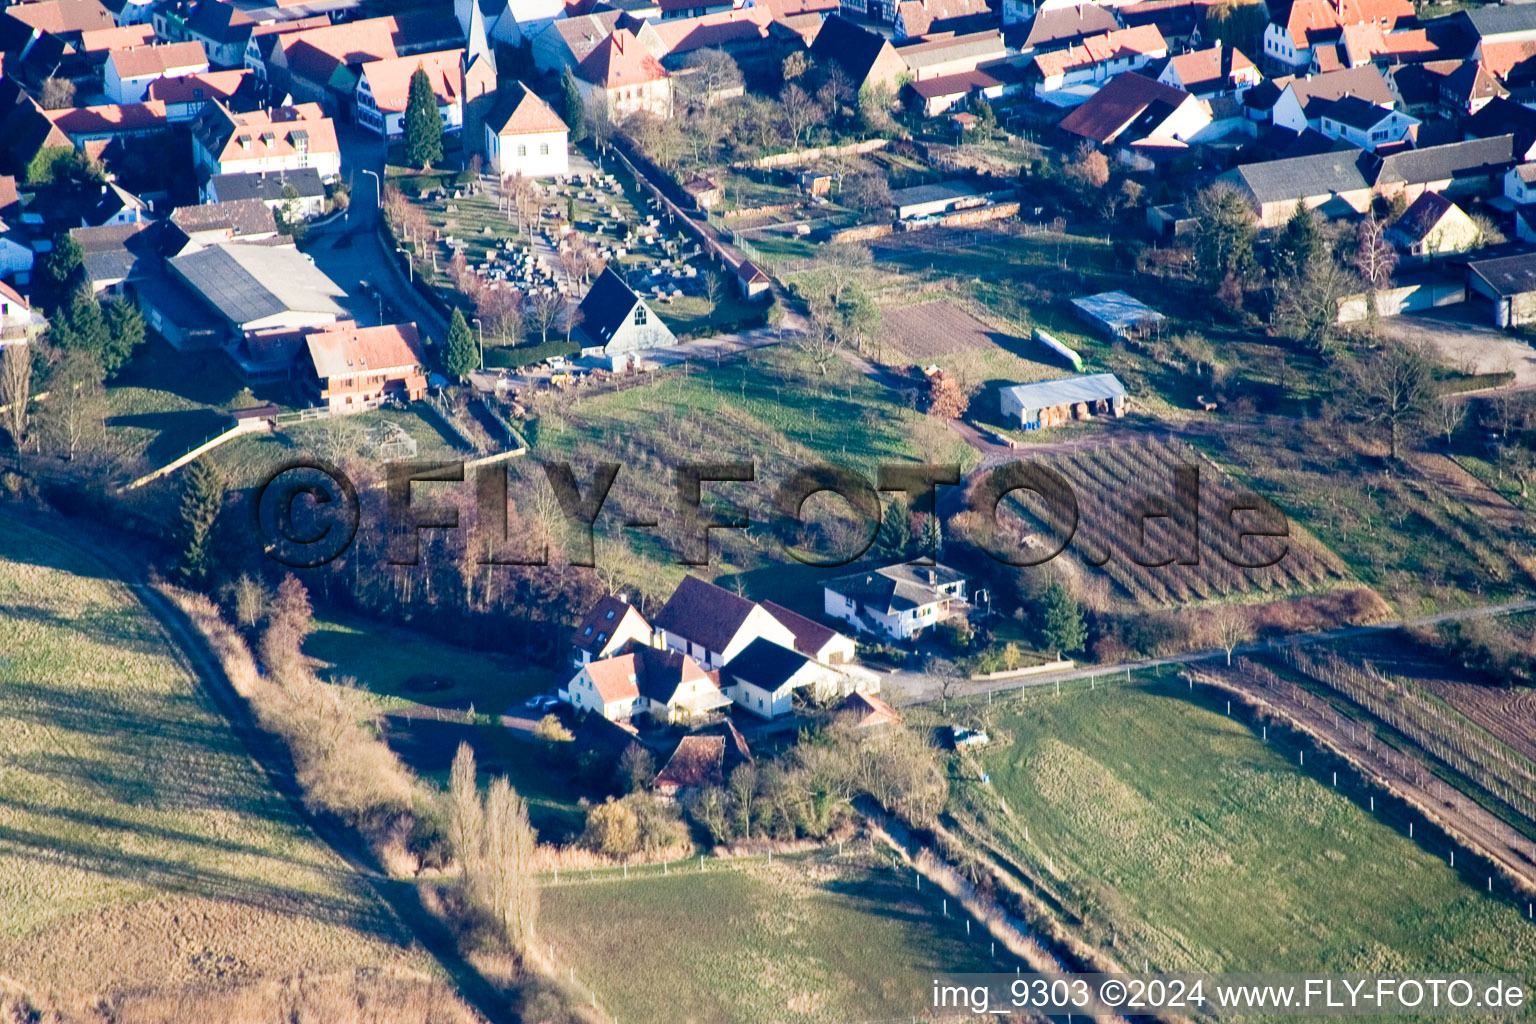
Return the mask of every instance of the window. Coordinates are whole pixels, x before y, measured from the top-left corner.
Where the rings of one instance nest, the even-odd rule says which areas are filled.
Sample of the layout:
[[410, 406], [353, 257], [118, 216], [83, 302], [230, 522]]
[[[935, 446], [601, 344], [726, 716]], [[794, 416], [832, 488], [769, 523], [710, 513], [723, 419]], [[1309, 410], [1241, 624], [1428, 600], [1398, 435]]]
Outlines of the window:
[[526, 144], [519, 144], [517, 148], [517, 155], [524, 158], [527, 154], [527, 148]]
[[636, 326], [644, 326], [647, 322], [647, 309], [642, 305], [636, 308], [634, 314], [633, 321]]
[[615, 617], [615, 611], [611, 609], [607, 611], [605, 618], [610, 621]]
[[584, 636], [590, 636], [592, 633], [592, 627], [588, 626], [584, 631]]
[[540, 155], [545, 156], [549, 155], [549, 143], [545, 142], [540, 144]]

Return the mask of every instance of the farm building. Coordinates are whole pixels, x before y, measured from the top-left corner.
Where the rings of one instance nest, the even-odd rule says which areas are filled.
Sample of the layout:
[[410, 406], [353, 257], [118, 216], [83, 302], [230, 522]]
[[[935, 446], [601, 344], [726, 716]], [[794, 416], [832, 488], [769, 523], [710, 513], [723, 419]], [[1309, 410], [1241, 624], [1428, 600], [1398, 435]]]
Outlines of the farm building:
[[942, 214], [954, 210], [983, 205], [986, 198], [969, 186], [958, 182], [942, 182], [894, 190], [891, 197], [899, 219], [906, 220]]
[[1493, 320], [1496, 326], [1506, 328], [1536, 322], [1536, 254], [1527, 254], [1471, 262], [1468, 266], [1468, 285], [1471, 292], [1489, 298], [1493, 304]]
[[760, 268], [749, 260], [744, 260], [737, 268], [736, 277], [738, 290], [743, 298], [751, 300], [768, 295], [771, 291], [771, 280]]
[[1109, 414], [1118, 417], [1124, 414], [1126, 403], [1126, 389], [1114, 374], [1106, 373], [1001, 388], [998, 403], [1005, 419], [1017, 418], [1022, 429], [1034, 429], [1056, 425], [1074, 418], [1087, 419], [1096, 414]]
[[1138, 336], [1158, 330], [1166, 317], [1122, 291], [1117, 290], [1071, 300], [1080, 315], [1112, 337]]

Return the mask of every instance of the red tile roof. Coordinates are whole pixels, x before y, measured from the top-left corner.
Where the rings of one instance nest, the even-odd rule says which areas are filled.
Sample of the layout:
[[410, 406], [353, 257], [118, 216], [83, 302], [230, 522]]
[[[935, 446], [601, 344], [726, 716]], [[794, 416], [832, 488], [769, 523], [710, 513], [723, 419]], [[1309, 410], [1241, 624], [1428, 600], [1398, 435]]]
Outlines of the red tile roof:
[[1082, 39], [1081, 44], [1066, 49], [1041, 54], [1035, 58], [1035, 65], [1047, 79], [1068, 71], [1135, 55], [1154, 56], [1167, 51], [1167, 44], [1160, 30], [1153, 24], [1106, 33]]
[[1156, 81], [1138, 73], [1125, 73], [1112, 79], [1085, 102], [1072, 110], [1059, 124], [1062, 130], [1102, 144], [1110, 143], [1153, 104], [1165, 104], [1171, 111], [1189, 98], [1190, 94], [1180, 89]]
[[150, 44], [156, 39], [153, 24], [139, 24], [119, 27], [95, 29], [81, 32], [81, 49], [85, 52], [96, 52], [119, 49], [124, 47]]
[[591, 662], [584, 668], [600, 698], [606, 703], [637, 699], [640, 694], [638, 683], [637, 654], [626, 654]]
[[107, 59], [116, 68], [120, 78], [129, 79], [160, 75], [173, 71], [195, 70], [208, 67], [207, 55], [201, 43], [196, 41], [190, 41], [114, 50]]
[[14, 3], [3, 10], [9, 16], [36, 30], [50, 34], [64, 34], [115, 27], [115, 22], [109, 11], [97, 0], [38, 0], [30, 3]]
[[668, 78], [667, 72], [656, 58], [641, 44], [630, 30], [622, 28], [613, 32], [580, 62], [576, 70], [577, 75], [587, 81], [608, 89], [637, 85]]
[[400, 27], [393, 15], [283, 34], [278, 36], [277, 45], [281, 47], [285, 64], [291, 72], [316, 83], [327, 82], [339, 66], [397, 57], [394, 39]]
[[149, 84], [147, 98], [167, 103], [184, 103], [210, 99], [227, 100], [239, 90], [244, 82], [255, 77], [250, 68], [224, 71], [212, 71], [189, 75], [160, 78]]
[[722, 781], [725, 752], [725, 737], [718, 735], [689, 735], [683, 737], [665, 765], [655, 778], [655, 787], [665, 792], [709, 784], [718, 784]]
[[497, 135], [540, 133], [567, 131], [567, 126], [549, 105], [522, 82], [518, 81], [506, 87], [501, 98], [487, 119], [487, 123]]
[[894, 725], [900, 722], [900, 715], [878, 696], [861, 692], [854, 692], [847, 697], [839, 707], [839, 711], [856, 716], [853, 723], [856, 728], [865, 728], [883, 725]]
[[692, 18], [680, 18], [659, 21], [649, 27], [660, 43], [660, 55], [664, 56], [709, 47], [718, 47], [769, 38], [769, 25], [775, 20], [772, 11], [765, 7], [751, 7], [720, 12]]
[[361, 73], [374, 99], [376, 108], [383, 112], [402, 112], [406, 109], [411, 83], [417, 70], [424, 70], [427, 74], [439, 105], [447, 105], [458, 101], [462, 90], [461, 67], [464, 49], [453, 49], [444, 51], [372, 61], [362, 65]]
[[1368, 22], [1377, 23], [1390, 30], [1399, 19], [1411, 19], [1415, 13], [1412, 3], [1407, 0], [1338, 0], [1338, 7], [1326, 0], [1294, 0], [1286, 19], [1286, 26], [1294, 46], [1304, 48], [1311, 46], [1312, 35], [1330, 33], [1347, 25]]
[[323, 379], [349, 376], [378, 371], [405, 371], [422, 365], [424, 359], [418, 330], [414, 322], [363, 328], [349, 322], [309, 334], [306, 340], [308, 350], [318, 375]]
[[166, 124], [166, 111], [164, 102], [150, 101], [144, 103], [119, 105], [104, 105], [43, 111], [53, 124], [68, 135], [85, 134], [104, 131], [149, 129]]

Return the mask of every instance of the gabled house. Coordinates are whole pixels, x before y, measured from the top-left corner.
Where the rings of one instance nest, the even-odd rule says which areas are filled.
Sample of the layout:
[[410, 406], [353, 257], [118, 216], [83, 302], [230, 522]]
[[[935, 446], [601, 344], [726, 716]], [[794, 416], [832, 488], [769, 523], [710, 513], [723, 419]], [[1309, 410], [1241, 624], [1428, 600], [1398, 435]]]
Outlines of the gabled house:
[[585, 104], [596, 104], [606, 109], [610, 118], [616, 122], [636, 113], [645, 112], [661, 117], [670, 116], [672, 109], [671, 77], [660, 62], [629, 29], [619, 27], [595, 48], [576, 66], [574, 74], [578, 90]]
[[890, 42], [881, 35], [855, 23], [838, 13], [827, 18], [817, 35], [809, 54], [812, 60], [820, 66], [835, 64], [842, 68], [856, 92], [866, 89], [885, 90], [891, 101], [895, 100], [903, 77], [908, 74], [907, 66]]
[[535, 65], [540, 72], [552, 72], [558, 75], [567, 69], [573, 69], [618, 28], [625, 27], [643, 34], [645, 30], [643, 23], [630, 17], [620, 10], [605, 10], [562, 18], [550, 24], [533, 38], [532, 48]]
[[838, 722], [848, 728], [865, 736], [877, 736], [889, 732], [900, 724], [900, 716], [887, 702], [875, 695], [862, 692], [855, 692], [847, 696], [837, 707]]
[[645, 646], [653, 645], [654, 631], [639, 610], [622, 597], [606, 596], [598, 601], [577, 626], [573, 638], [573, 664], [578, 666], [613, 655], [631, 642]]
[[243, 199], [211, 202], [193, 206], [180, 207], [172, 211], [169, 221], [186, 235], [189, 240], [202, 246], [239, 239], [252, 242], [272, 239], [278, 232], [273, 210], [258, 199]]
[[565, 123], [547, 103], [521, 82], [514, 82], [502, 89], [484, 124], [484, 143], [490, 169], [501, 176], [520, 175], [527, 178], [545, 178], [567, 175], [569, 168], [569, 130]]
[[853, 573], [825, 581], [823, 585], [825, 615], [849, 622], [858, 630], [902, 641], [954, 615], [965, 615], [969, 607], [966, 601], [967, 577], [941, 564], [926, 565], [904, 563], [873, 570]]
[[403, 137], [404, 119], [412, 82], [417, 71], [425, 72], [431, 85], [444, 133], [458, 132], [464, 126], [466, 106], [496, 90], [495, 69], [484, 63], [466, 69], [466, 52], [462, 48], [372, 61], [361, 65], [355, 92], [355, 114], [357, 123], [377, 134], [393, 139]]
[[900, 0], [896, 3], [893, 30], [894, 38], [898, 41], [952, 33], [961, 35], [987, 30], [993, 24], [994, 16], [986, 0]]
[[1188, 92], [1132, 72], [1116, 77], [1068, 114], [1060, 123], [1061, 130], [1104, 146], [1134, 147], [1138, 144], [1157, 146], [1188, 143], [1212, 123], [1209, 108]]
[[774, 602], [764, 600], [761, 605], [772, 617], [790, 630], [794, 637], [794, 649], [820, 663], [832, 666], [845, 665], [853, 662], [856, 654], [856, 645], [853, 639], [832, 629]]
[[726, 738], [721, 735], [694, 734], [682, 737], [665, 764], [655, 777], [653, 787], [659, 795], [674, 799], [680, 795], [704, 786], [720, 785], [724, 779]]
[[1023, 46], [1024, 51], [1042, 52], [1076, 45], [1086, 38], [1115, 31], [1121, 27], [1110, 7], [1089, 3], [1070, 6], [1045, 6], [1035, 14]]
[[1244, 90], [1260, 83], [1262, 77], [1257, 67], [1237, 47], [1223, 46], [1219, 40], [1211, 48], [1192, 51], [1171, 57], [1156, 78], [1159, 82], [1187, 92], [1200, 99], [1208, 99], [1221, 95], [1241, 95]]
[[1411, 137], [1421, 123], [1419, 119], [1407, 114], [1374, 104], [1351, 94], [1336, 101], [1314, 104], [1317, 121], [1315, 127], [1329, 139], [1343, 139], [1364, 150], [1372, 153], [1379, 147], [1395, 145]]
[[1142, 26], [1089, 37], [1063, 50], [1055, 50], [1036, 56], [1032, 64], [1035, 96], [1066, 104], [1083, 101], [1107, 81], [1124, 72], [1141, 69], [1153, 61], [1167, 56], [1167, 44], [1156, 26]]
[[271, 87], [274, 95], [286, 94], [301, 103], [318, 103], [327, 111], [337, 110], [343, 100], [350, 100], [355, 94], [360, 66], [373, 61], [394, 58], [402, 55], [396, 44], [401, 29], [394, 16], [385, 16], [300, 31], [251, 37], [243, 62]]
[[320, 400], [334, 415], [358, 413], [377, 407], [386, 398], [396, 397], [407, 400], [419, 400], [425, 396], [427, 384], [425, 362], [418, 330], [414, 322], [361, 328], [355, 322], [343, 322], [308, 334], [305, 342]]
[[1246, 164], [1224, 173], [1217, 179], [1229, 182], [1245, 197], [1256, 214], [1258, 226], [1264, 228], [1278, 227], [1289, 219], [1299, 202], [1309, 209], [1320, 209], [1325, 216], [1333, 217], [1365, 213], [1373, 199], [1372, 185], [1360, 167], [1362, 154], [1352, 150]]
[[750, 260], [743, 260], [736, 270], [737, 289], [742, 298], [749, 300], [755, 300], [771, 295], [772, 283], [768, 275]]
[[913, 83], [974, 71], [980, 64], [1005, 59], [1009, 54], [1000, 31], [993, 29], [962, 35], [956, 35], [909, 43], [897, 47], [896, 52], [908, 66]]
[[1381, 158], [1374, 182], [1376, 193], [1389, 201], [1401, 195], [1411, 203], [1425, 192], [1438, 192], [1452, 197], [1491, 196], [1502, 193], [1504, 174], [1516, 164], [1513, 135], [1503, 135], [1494, 137], [1400, 151]]
[[41, 314], [34, 311], [27, 300], [10, 285], [0, 280], [0, 346], [29, 342], [46, 328], [48, 322]]
[[209, 70], [209, 61], [200, 43], [184, 42], [159, 45], [130, 47], [113, 51], [109, 56], [104, 69], [104, 85], [106, 94], [112, 102], [118, 104], [137, 103], [143, 100], [151, 83], [162, 78], [198, 74]]
[[813, 697], [827, 697], [832, 678], [827, 668], [793, 649], [759, 637], [747, 645], [720, 669], [722, 691], [736, 704], [759, 717], [771, 720], [792, 712], [795, 693], [810, 690]]
[[210, 174], [280, 172], [313, 167], [325, 181], [335, 178], [340, 170], [340, 154], [334, 124], [314, 102], [262, 111], [234, 113], [217, 101], [212, 101], [201, 117], [193, 125], [192, 132], [195, 160]]
[[1306, 72], [1313, 63], [1312, 46], [1336, 41], [1346, 25], [1371, 23], [1390, 31], [1401, 22], [1411, 22], [1416, 13], [1411, 0], [1294, 0], [1289, 4], [1271, 9], [1271, 20], [1264, 32], [1263, 59], [1275, 74]]
[[1516, 205], [1521, 206], [1536, 203], [1536, 162], [1527, 162], [1518, 164], [1505, 173], [1503, 195]]
[[81, 248], [83, 274], [95, 295], [117, 295], [122, 293], [125, 285], [159, 271], [163, 253], [164, 221], [141, 221], [135, 223], [71, 229], [70, 235]]
[[1354, 96], [1373, 104], [1390, 108], [1395, 106], [1396, 99], [1382, 73], [1372, 65], [1301, 78], [1278, 79], [1273, 83], [1282, 90], [1271, 111], [1270, 120], [1277, 126], [1300, 132], [1309, 127], [1318, 128], [1322, 112], [1336, 101], [1348, 96]]
[[1437, 257], [1468, 252], [1478, 247], [1482, 239], [1482, 231], [1454, 202], [1437, 193], [1425, 192], [1418, 197], [1387, 232], [1387, 238], [1411, 260], [1431, 260]]
[[619, 368], [646, 350], [676, 344], [677, 338], [641, 297], [610, 267], [605, 267], [580, 304], [578, 322], [572, 337], [579, 341], [583, 355], [604, 358]]
[[1495, 97], [1488, 102], [1462, 124], [1464, 136], [1467, 140], [1493, 137], [1507, 134], [1512, 136], [1515, 156], [1519, 162], [1536, 161], [1536, 111], [1505, 97]]
[[233, 111], [249, 111], [258, 108], [256, 81], [252, 71], [243, 69], [206, 72], [182, 76], [159, 78], [149, 84], [145, 94], [148, 100], [165, 104], [167, 122], [174, 123], [193, 121], [202, 115], [210, 103], [216, 100]]
[[259, 201], [273, 211], [286, 209], [288, 217], [311, 218], [325, 211], [326, 191], [318, 171], [313, 168], [295, 170], [263, 173], [238, 173], [211, 176], [203, 191], [204, 201], [211, 203], [251, 200]]
[[643, 713], [658, 721], [677, 723], [697, 720], [730, 705], [731, 699], [722, 691], [716, 674], [706, 671], [697, 660], [677, 651], [631, 643], [617, 654], [582, 665], [566, 687], [573, 705], [598, 714], [612, 721], [621, 721]]
[[706, 668], [717, 668], [732, 660], [755, 641], [761, 640], [794, 651], [795, 633], [759, 604], [691, 575], [685, 577], [653, 620], [664, 647], [689, 655]]

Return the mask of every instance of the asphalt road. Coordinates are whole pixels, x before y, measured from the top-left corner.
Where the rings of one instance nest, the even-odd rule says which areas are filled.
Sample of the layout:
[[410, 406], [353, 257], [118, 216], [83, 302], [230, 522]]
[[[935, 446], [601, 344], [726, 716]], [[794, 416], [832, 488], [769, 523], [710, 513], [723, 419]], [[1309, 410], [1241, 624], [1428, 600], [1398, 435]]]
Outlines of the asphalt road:
[[[1487, 616], [1536, 611], [1536, 599], [1450, 611], [1405, 619], [1396, 619], [1372, 625], [1341, 627], [1326, 631], [1287, 634], [1279, 637], [1242, 644], [1233, 649], [1234, 656], [1380, 634], [1407, 627], [1416, 627]], [[1005, 680], [966, 682], [950, 697], [963, 697], [995, 692], [1007, 692], [1070, 681], [1126, 674], [1167, 666], [1180, 666], [1226, 658], [1226, 652], [1221, 649], [1208, 649], [1171, 656], [1091, 666]], [[932, 703], [943, 699], [939, 681], [923, 672], [898, 670], [882, 677], [882, 686], [900, 691], [900, 705]]]

